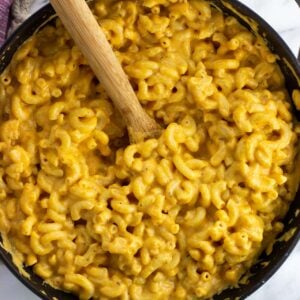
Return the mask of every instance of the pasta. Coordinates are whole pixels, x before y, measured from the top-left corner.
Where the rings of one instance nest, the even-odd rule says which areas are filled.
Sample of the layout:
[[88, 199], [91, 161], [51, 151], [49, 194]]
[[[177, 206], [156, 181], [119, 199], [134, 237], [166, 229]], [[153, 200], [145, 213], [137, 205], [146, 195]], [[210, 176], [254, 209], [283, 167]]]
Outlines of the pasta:
[[[283, 76], [276, 62], [276, 58], [261, 40], [247, 30], [234, 17], [226, 16], [205, 1], [153, 0], [128, 1], [96, 0], [91, 7], [129, 78], [144, 109], [164, 127], [161, 137], [129, 145], [124, 122], [59, 20], [43, 28], [18, 50], [8, 68], [0, 77], [0, 112], [1, 116], [0, 139], [0, 230], [4, 239], [11, 245], [12, 253], [18, 253], [24, 265], [29, 266], [51, 286], [76, 294], [81, 299], [179, 299], [206, 299], [228, 287], [236, 284], [283, 228], [282, 219], [285, 215], [298, 187], [294, 164], [298, 149], [297, 134], [300, 128], [293, 119]], [[292, 95], [299, 107], [299, 90]]]

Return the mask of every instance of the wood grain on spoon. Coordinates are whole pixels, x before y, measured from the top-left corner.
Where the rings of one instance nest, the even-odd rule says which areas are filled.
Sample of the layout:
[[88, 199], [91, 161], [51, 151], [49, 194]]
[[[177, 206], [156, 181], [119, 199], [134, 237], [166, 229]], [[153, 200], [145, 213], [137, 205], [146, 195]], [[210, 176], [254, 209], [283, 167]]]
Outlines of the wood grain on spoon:
[[87, 4], [84, 0], [50, 0], [51, 4], [78, 47], [86, 58], [90, 66], [112, 100], [115, 106], [120, 112], [126, 124], [131, 142], [137, 142], [149, 137], [157, 137], [160, 133], [160, 127], [142, 108], [130, 83], [102, 30]]

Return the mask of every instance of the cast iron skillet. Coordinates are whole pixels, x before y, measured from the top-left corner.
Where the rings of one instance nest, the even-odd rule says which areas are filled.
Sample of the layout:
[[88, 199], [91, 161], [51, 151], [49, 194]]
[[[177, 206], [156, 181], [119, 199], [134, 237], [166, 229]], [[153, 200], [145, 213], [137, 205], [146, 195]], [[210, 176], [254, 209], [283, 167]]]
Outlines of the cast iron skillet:
[[[291, 253], [300, 237], [300, 213], [296, 215], [296, 211], [300, 208], [300, 190], [298, 190], [295, 200], [291, 205], [287, 215], [284, 221], [285, 226], [284, 231], [280, 236], [292, 229], [296, 228], [295, 234], [286, 242], [276, 242], [273, 251], [269, 256], [262, 254], [259, 261], [251, 268], [250, 272], [251, 276], [246, 284], [240, 284], [238, 287], [225, 290], [220, 294], [215, 296], [213, 300], [232, 299], [244, 299], [264, 284], [277, 270]], [[251, 30], [248, 21], [254, 20], [258, 25], [258, 31], [265, 39], [270, 49], [277, 54], [281, 58], [279, 62], [281, 68], [286, 78], [286, 85], [290, 95], [292, 90], [297, 88], [300, 89], [300, 66], [292, 53], [286, 44], [272, 28], [261, 18], [251, 10], [236, 0], [225, 1], [219, 0], [212, 0], [213, 3], [227, 14], [237, 17], [240, 22]], [[46, 5], [25, 22], [8, 40], [4, 46], [0, 49], [0, 74], [7, 66], [18, 47], [50, 18], [55, 15], [51, 5]], [[73, 300], [77, 299], [75, 296], [56, 290], [44, 283], [42, 279], [37, 276], [33, 273], [31, 268], [26, 269], [32, 278], [28, 279], [22, 276], [12, 262], [11, 256], [0, 245], [0, 256], [4, 262], [14, 275], [38, 296], [46, 300], [54, 299]], [[300, 114], [294, 109], [295, 117], [300, 121]], [[231, 4], [235, 10], [230, 9], [227, 4]], [[287, 65], [294, 69], [292, 71]], [[241, 19], [240, 14], [244, 16]], [[2, 242], [1, 235], [0, 242]]]

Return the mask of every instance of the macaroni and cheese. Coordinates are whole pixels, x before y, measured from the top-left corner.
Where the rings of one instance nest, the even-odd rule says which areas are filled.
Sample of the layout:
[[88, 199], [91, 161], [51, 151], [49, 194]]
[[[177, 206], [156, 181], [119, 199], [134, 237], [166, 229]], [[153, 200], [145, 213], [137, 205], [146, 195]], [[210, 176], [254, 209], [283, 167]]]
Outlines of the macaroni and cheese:
[[91, 7], [123, 67], [143, 107], [165, 129], [160, 138], [129, 145], [125, 126], [119, 114], [59, 20], [43, 28], [18, 50], [6, 71], [0, 76], [0, 109], [1, 117], [0, 140], [0, 228], [3, 238], [10, 243], [13, 253], [18, 253], [25, 266], [32, 266], [35, 273], [52, 286], [77, 295], [82, 299], [116, 299], [151, 300], [208, 298], [228, 287], [235, 285], [282, 229], [283, 225], [280, 221], [285, 215], [298, 187], [294, 163], [297, 152], [297, 126], [293, 119], [283, 76], [276, 62], [277, 58], [258, 37], [252, 34], [233, 17], [227, 16], [203, 0], [188, 1], [172, 0], [107, 1], [95, 0]]

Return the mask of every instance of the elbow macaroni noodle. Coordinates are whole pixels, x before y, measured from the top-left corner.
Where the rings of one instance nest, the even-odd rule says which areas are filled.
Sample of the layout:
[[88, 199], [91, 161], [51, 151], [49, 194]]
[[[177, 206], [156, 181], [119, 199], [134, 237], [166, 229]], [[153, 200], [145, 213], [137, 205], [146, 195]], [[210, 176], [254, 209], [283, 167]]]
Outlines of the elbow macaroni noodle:
[[[76, 294], [82, 299], [178, 299], [208, 298], [228, 287], [236, 284], [283, 227], [281, 222], [298, 187], [294, 164], [297, 151], [297, 126], [293, 120], [283, 76], [276, 62], [276, 56], [270, 52], [260, 39], [241, 26], [235, 18], [224, 15], [204, 1], [151, 0], [129, 1], [96, 1], [92, 5], [92, 9], [130, 80], [144, 109], [165, 127], [162, 137], [127, 146], [126, 128], [100, 83], [95, 78], [87, 63], [59, 21], [45, 27], [18, 50], [8, 68], [0, 77], [0, 107], [2, 122], [0, 130], [0, 230], [27, 267], [32, 265], [34, 272], [54, 287]], [[300, 106], [299, 90], [293, 94], [296, 106]]]

